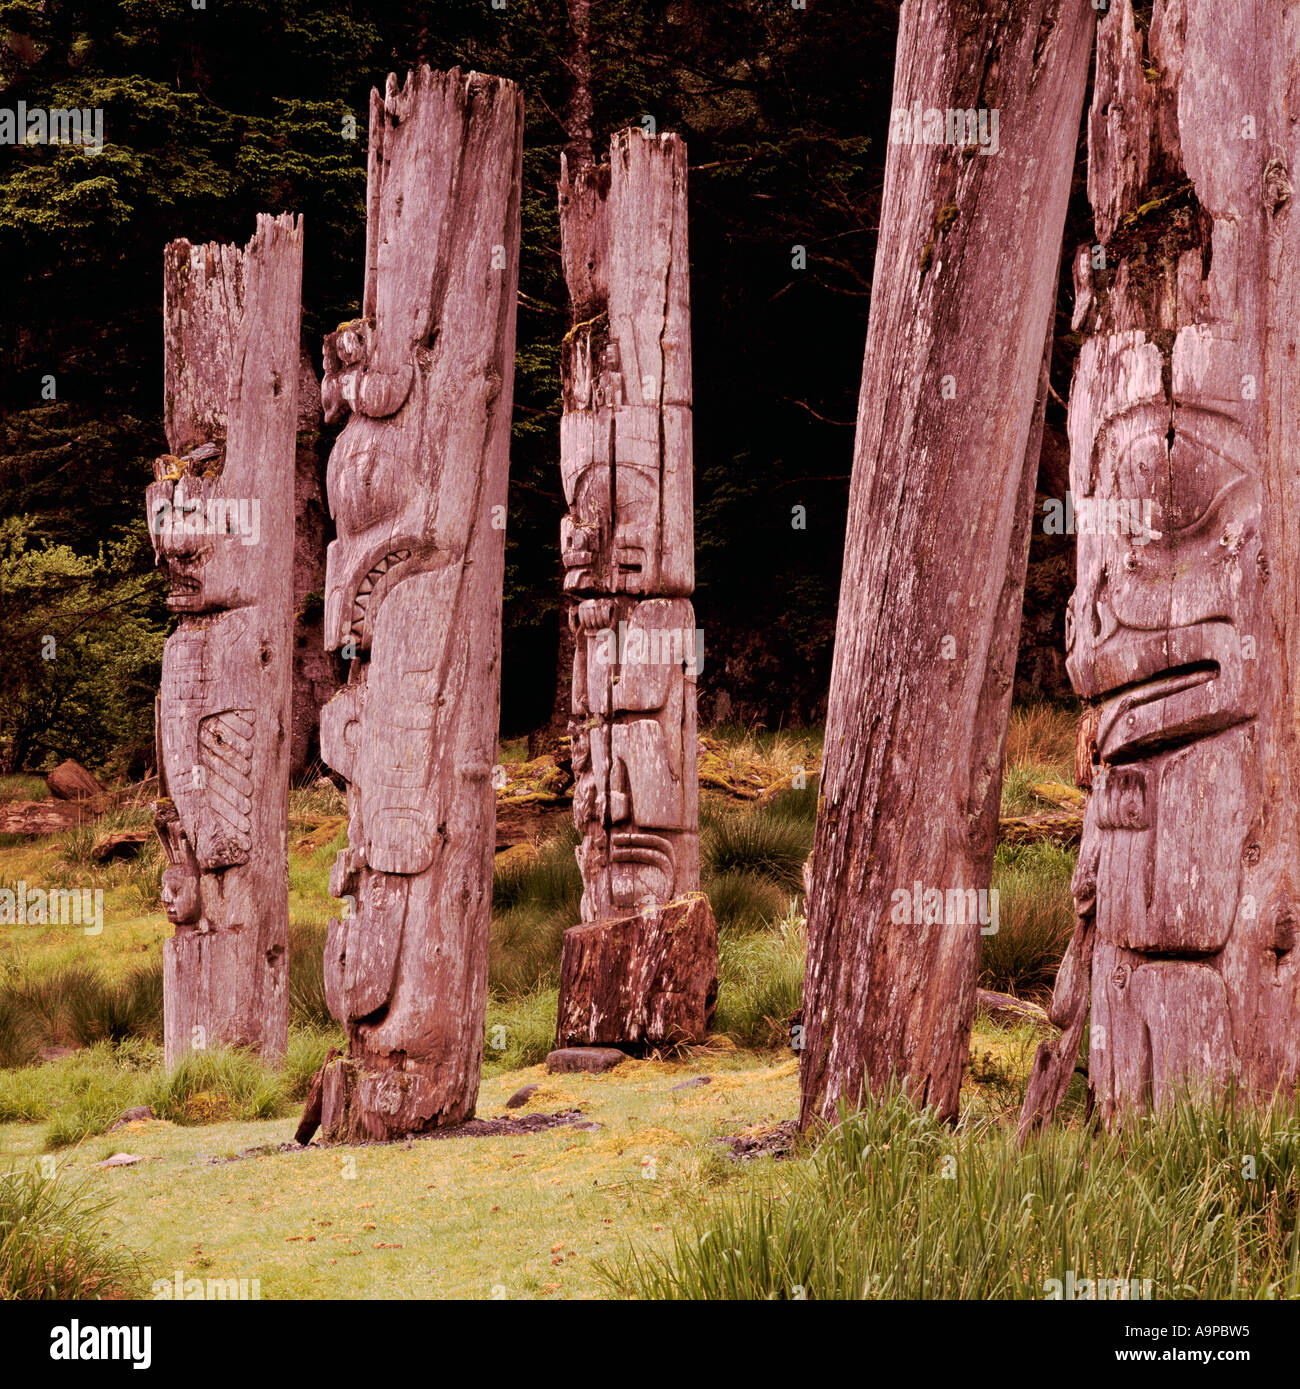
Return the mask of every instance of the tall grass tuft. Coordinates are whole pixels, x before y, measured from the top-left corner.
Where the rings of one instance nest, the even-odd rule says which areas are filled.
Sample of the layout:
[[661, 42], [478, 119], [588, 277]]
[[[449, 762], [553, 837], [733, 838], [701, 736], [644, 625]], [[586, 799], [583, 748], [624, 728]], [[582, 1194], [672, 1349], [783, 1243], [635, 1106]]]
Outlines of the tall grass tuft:
[[992, 883], [999, 893], [998, 931], [982, 938], [981, 983], [984, 987], [1026, 997], [1049, 994], [1076, 920], [1070, 886], [1076, 858], [1073, 852], [1048, 843], [1000, 847], [995, 858]]
[[[1019, 1149], [1013, 1127], [985, 1120], [951, 1129], [895, 1093], [844, 1119], [812, 1154], [781, 1165], [766, 1188], [723, 1199], [721, 1206], [676, 1231], [671, 1255], [635, 1251], [601, 1271], [620, 1295], [664, 1299], [1044, 1298], [1061, 1294], [1069, 1277], [1107, 1282], [1107, 1295], [1162, 1299], [1294, 1297], [1300, 1293], [1300, 1236], [1297, 1232], [1300, 1099], [1260, 1112], [1235, 1106], [1232, 1095], [1211, 1103], [1186, 1100], [1117, 1134], [1097, 1134], [1085, 1127], [1049, 1129]], [[1255, 1158], [1252, 1176], [1242, 1156]]]
[[737, 936], [725, 934], [720, 937], [719, 988], [714, 1030], [731, 1036], [740, 1046], [771, 1047], [789, 1043], [791, 1017], [801, 1005], [806, 941], [801, 918], [791, 917], [768, 930]]
[[712, 878], [725, 873], [740, 872], [754, 873], [791, 892], [802, 892], [802, 867], [812, 848], [813, 824], [764, 809], [748, 814], [730, 814], [715, 819], [701, 835], [701, 867], [704, 874]]
[[217, 1048], [187, 1053], [171, 1072], [154, 1072], [140, 1102], [151, 1105], [157, 1117], [184, 1125], [236, 1120], [245, 1121], [275, 1118], [289, 1110], [290, 1091], [283, 1074], [270, 1069], [253, 1053], [235, 1048]]
[[289, 927], [288, 944], [289, 951], [288, 986], [291, 1021], [308, 1028], [329, 1029], [335, 1026], [326, 1001], [323, 968], [327, 929], [325, 923], [309, 920], [292, 920]]
[[0, 989], [0, 1069], [23, 1067], [32, 1063], [37, 1057], [41, 1043], [37, 1022], [30, 1009], [15, 992]]
[[0, 1175], [0, 1300], [52, 1300], [124, 1298], [142, 1293], [143, 1268], [133, 1253], [105, 1241], [101, 1233], [101, 1218], [112, 1202], [89, 1198], [85, 1183], [73, 1185], [64, 1180], [46, 1180], [29, 1170]]
[[87, 1046], [103, 1041], [120, 1043], [130, 1038], [143, 1038], [161, 1042], [163, 1027], [163, 963], [160, 958], [133, 970], [121, 982], [110, 984], [97, 977], [85, 988], [73, 996], [70, 1002], [69, 1017], [73, 1035], [79, 1044]]
[[493, 917], [490, 936], [489, 981], [493, 995], [501, 999], [522, 997], [557, 984], [563, 931], [580, 920], [581, 878], [574, 855], [575, 834], [571, 830], [542, 845], [533, 857], [515, 856], [496, 866], [493, 881]]

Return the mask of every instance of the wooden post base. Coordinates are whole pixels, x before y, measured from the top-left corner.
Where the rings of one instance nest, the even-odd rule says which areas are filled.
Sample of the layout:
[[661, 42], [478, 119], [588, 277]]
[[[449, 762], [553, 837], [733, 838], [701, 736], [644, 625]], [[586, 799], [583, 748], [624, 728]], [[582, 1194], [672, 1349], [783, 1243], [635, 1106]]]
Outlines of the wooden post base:
[[573, 926], [565, 933], [562, 952], [557, 1035], [557, 1047], [639, 1044], [652, 1046], [703, 1042], [708, 1032], [716, 1007], [718, 968], [718, 930], [706, 896], [698, 892], [661, 906], [647, 906], [635, 914]]

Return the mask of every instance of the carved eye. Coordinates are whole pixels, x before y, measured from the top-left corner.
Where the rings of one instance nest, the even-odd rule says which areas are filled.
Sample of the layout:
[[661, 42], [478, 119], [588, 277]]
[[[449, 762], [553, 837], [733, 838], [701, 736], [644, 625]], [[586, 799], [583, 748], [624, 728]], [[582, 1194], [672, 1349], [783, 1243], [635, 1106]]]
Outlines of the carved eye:
[[1181, 531], [1204, 524], [1217, 528], [1231, 523], [1242, 502], [1233, 503], [1230, 499], [1242, 481], [1249, 477], [1246, 470], [1233, 461], [1229, 450], [1236, 441], [1229, 436], [1225, 422], [1207, 416], [1198, 416], [1191, 422], [1180, 416], [1171, 455], [1170, 484], [1167, 524], [1170, 530]]

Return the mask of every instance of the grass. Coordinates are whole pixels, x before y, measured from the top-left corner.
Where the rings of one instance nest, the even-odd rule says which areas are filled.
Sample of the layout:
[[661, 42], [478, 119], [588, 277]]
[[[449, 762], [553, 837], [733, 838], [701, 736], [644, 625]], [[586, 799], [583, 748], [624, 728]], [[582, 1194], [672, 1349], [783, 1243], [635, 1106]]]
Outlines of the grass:
[[[951, 1129], [897, 1095], [873, 1102], [835, 1128], [818, 1149], [785, 1165], [776, 1188], [735, 1194], [676, 1228], [671, 1252], [633, 1249], [601, 1266], [609, 1289], [619, 1296], [664, 1299], [1044, 1298], [1073, 1278], [1137, 1281], [1137, 1292], [1155, 1299], [1293, 1297], [1300, 1293], [1300, 1236], [1297, 1232], [1300, 1101], [1268, 1111], [1234, 1110], [1230, 1096], [1216, 1104], [1184, 1103], [1119, 1135], [1098, 1135], [1081, 1127], [1051, 1129], [1019, 1150], [1011, 1126], [983, 1121]], [[1242, 1154], [1256, 1156], [1255, 1175], [1247, 1178]]]
[[93, 1194], [87, 1181], [71, 1184], [50, 1180], [31, 1171], [16, 1171], [0, 1176], [0, 1300], [94, 1299], [121, 1298], [139, 1293], [143, 1285], [138, 1257], [101, 1237], [101, 1220], [113, 1203]]
[[792, 915], [771, 930], [740, 935], [720, 932], [719, 993], [715, 1029], [733, 1039], [740, 1047], [767, 1048], [790, 1044], [792, 1015], [801, 1007], [806, 942], [802, 919]]
[[756, 875], [789, 892], [801, 892], [803, 864], [812, 850], [813, 827], [810, 823], [764, 808], [750, 814], [733, 813], [713, 818], [701, 835], [701, 873], [706, 883], [711, 878], [722, 874], [742, 872]]
[[1048, 842], [1029, 845], [1000, 847], [995, 857], [992, 884], [998, 891], [998, 931], [982, 938], [981, 983], [984, 987], [1025, 997], [1041, 997], [1050, 993], [1058, 967], [1076, 923], [1070, 885], [1076, 854]]
[[35, 774], [12, 773], [0, 775], [0, 804], [12, 801], [37, 801], [49, 799], [49, 792], [47, 784], [43, 776]]

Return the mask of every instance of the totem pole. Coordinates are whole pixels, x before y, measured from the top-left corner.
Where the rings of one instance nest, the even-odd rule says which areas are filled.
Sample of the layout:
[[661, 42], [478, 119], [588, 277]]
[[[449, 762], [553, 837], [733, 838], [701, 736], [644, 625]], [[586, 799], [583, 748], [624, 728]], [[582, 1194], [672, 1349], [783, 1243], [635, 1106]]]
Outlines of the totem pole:
[[483, 1054], [495, 809], [492, 780], [498, 724], [500, 633], [519, 245], [523, 106], [518, 88], [500, 78], [423, 68], [371, 95], [366, 275], [362, 316], [325, 338], [323, 400], [327, 422], [347, 421], [328, 460], [327, 489], [338, 538], [328, 547], [325, 642], [350, 660], [348, 682], [322, 712], [321, 754], [348, 782], [349, 842], [333, 866], [331, 892], [345, 901], [342, 917], [330, 923], [325, 962], [326, 1000], [349, 1034], [349, 1055], [325, 1067], [320, 1118], [327, 1140], [384, 1139], [458, 1122], [474, 1113]]
[[164, 253], [165, 429], [171, 453], [157, 460], [147, 499], [151, 537], [169, 581], [168, 607], [181, 621], [164, 650], [156, 717], [160, 793], [154, 816], [167, 860], [161, 895], [175, 933], [164, 945], [165, 1063], [175, 1065], [186, 1051], [221, 1044], [251, 1046], [272, 1060], [283, 1056], [287, 1037], [287, 797], [290, 732], [293, 512], [302, 262], [302, 223], [287, 215], [260, 218], [248, 248], [174, 241]]
[[627, 129], [613, 136], [608, 164], [562, 169], [560, 196], [563, 262], [571, 301], [571, 326], [563, 345], [562, 481], [568, 510], [560, 529], [565, 591], [574, 598], [575, 655], [570, 729], [583, 923], [565, 932], [557, 1035], [561, 1045], [702, 1040], [716, 997], [717, 931], [699, 884], [696, 680], [704, 657], [689, 596], [694, 586], [691, 382], [685, 144], [677, 137]]
[[1255, 0], [1234, 0], [1214, 8], [1158, 6], [1144, 34], [1125, 0], [1101, 18], [1089, 142], [1089, 185], [1097, 238], [1075, 258], [1075, 329], [1085, 334], [1070, 401], [1071, 480], [1077, 527], [1077, 584], [1067, 617], [1068, 671], [1090, 708], [1085, 763], [1091, 785], [1073, 890], [1078, 924], [1056, 983], [1052, 1014], [1064, 1036], [1040, 1048], [1021, 1119], [1026, 1133], [1064, 1096], [1088, 1020], [1088, 1088], [1105, 1122], [1162, 1105], [1184, 1090], [1220, 1092], [1230, 1083], [1258, 1098], [1295, 1083], [1300, 1052], [1300, 970], [1296, 963], [1297, 743], [1295, 719], [1300, 551], [1296, 538], [1296, 318], [1300, 297], [1300, 249], [1289, 185], [1300, 143], [1287, 85], [1300, 53], [1281, 8]]

